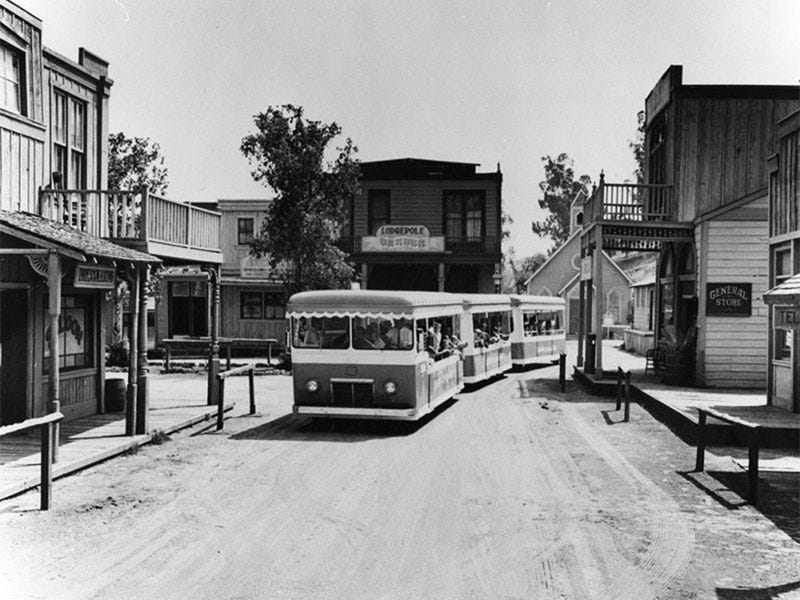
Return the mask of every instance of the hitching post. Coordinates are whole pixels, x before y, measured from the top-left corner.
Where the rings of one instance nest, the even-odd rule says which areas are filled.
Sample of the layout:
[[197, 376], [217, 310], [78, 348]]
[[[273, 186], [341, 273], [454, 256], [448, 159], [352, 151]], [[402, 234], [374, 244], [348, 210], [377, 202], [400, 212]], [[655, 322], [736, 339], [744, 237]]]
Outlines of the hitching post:
[[697, 438], [696, 440], [697, 450], [695, 471], [700, 472], [704, 470], [705, 435], [707, 414], [702, 410], [698, 410], [698, 423], [696, 427], [696, 434]]
[[624, 421], [627, 422], [629, 421], [630, 413], [630, 390], [631, 372], [627, 371], [625, 375], [625, 400]]
[[254, 384], [254, 367], [251, 366], [249, 370], [249, 383], [250, 405], [250, 414], [253, 415], [256, 413], [255, 401]]
[[758, 474], [760, 426], [755, 426], [749, 429], [748, 475], [748, 482], [750, 503], [755, 506], [758, 502]]

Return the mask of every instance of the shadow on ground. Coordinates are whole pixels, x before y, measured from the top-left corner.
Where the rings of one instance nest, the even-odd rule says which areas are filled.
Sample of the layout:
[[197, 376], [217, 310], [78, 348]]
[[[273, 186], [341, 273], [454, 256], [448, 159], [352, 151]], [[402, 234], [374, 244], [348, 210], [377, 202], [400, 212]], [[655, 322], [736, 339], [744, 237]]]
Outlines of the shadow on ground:
[[378, 438], [403, 437], [414, 433], [434, 422], [436, 418], [456, 403], [456, 399], [451, 399], [438, 407], [431, 413], [418, 421], [409, 422], [405, 421], [375, 420], [347, 418], [319, 418], [288, 413], [269, 422], [232, 435], [230, 439], [239, 441], [244, 440], [293, 441], [356, 443]]

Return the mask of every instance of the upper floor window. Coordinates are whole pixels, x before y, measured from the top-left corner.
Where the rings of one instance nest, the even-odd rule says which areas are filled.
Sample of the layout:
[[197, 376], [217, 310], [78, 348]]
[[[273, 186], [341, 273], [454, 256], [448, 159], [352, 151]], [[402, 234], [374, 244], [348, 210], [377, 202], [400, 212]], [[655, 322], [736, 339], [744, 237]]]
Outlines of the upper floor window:
[[0, 71], [0, 77], [2, 80], [2, 90], [0, 90], [2, 101], [2, 107], [8, 110], [21, 114], [25, 114], [24, 97], [24, 84], [23, 53], [5, 44], [0, 44], [0, 57], [2, 64]]
[[254, 237], [254, 218], [239, 218], [237, 228], [237, 244], [242, 245], [251, 244]]
[[378, 228], [391, 222], [391, 197], [390, 190], [374, 189], [368, 190], [368, 231], [370, 235], [375, 235]]
[[53, 100], [53, 168], [56, 187], [65, 187], [69, 189], [84, 189], [86, 181], [86, 104], [59, 92], [55, 92]]
[[444, 229], [446, 237], [481, 237], [485, 235], [485, 193], [480, 190], [467, 190], [463, 191], [444, 191], [444, 218], [445, 224]]

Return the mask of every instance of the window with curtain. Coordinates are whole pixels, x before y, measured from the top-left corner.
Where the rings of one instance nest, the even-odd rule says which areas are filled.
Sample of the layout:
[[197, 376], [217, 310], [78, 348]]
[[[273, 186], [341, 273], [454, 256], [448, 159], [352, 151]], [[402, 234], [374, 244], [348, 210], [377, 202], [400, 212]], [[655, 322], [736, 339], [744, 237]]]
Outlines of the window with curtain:
[[23, 66], [23, 53], [6, 44], [0, 44], [0, 59], [2, 63], [2, 68], [0, 71], [0, 77], [3, 83], [1, 92], [2, 96], [2, 108], [21, 114], [25, 114], [23, 75], [24, 71]]
[[462, 237], [471, 237], [476, 238], [483, 237], [485, 230], [484, 220], [485, 206], [485, 193], [480, 190], [461, 190], [457, 191], [444, 191], [444, 227], [446, 236], [455, 238]]
[[390, 190], [376, 189], [370, 189], [368, 192], [368, 231], [370, 235], [375, 235], [379, 227], [386, 225], [391, 223], [391, 197]]
[[254, 235], [254, 218], [238, 218], [237, 223], [237, 243], [240, 245], [246, 245], [252, 243]]

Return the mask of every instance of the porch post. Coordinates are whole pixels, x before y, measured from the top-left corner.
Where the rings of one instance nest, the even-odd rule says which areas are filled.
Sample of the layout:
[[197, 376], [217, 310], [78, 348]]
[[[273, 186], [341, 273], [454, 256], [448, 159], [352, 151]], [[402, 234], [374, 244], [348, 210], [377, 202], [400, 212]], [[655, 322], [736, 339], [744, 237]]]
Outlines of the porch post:
[[138, 269], [139, 274], [138, 333], [138, 345], [137, 380], [138, 385], [135, 434], [147, 434], [149, 427], [149, 398], [147, 344], [147, 297], [148, 265], [141, 265]]
[[138, 384], [137, 373], [139, 356], [138, 341], [138, 312], [139, 308], [140, 272], [138, 268], [134, 267], [134, 276], [129, 286], [129, 311], [130, 315], [129, 328], [129, 352], [128, 375], [128, 385], [126, 403], [126, 436], [135, 436], [137, 425]]
[[[594, 293], [594, 274], [591, 279], [584, 281], [586, 299], [583, 314], [583, 321], [585, 334], [584, 343], [584, 357], [589, 357], [589, 340], [591, 335], [592, 329], [593, 302], [595, 302]], [[591, 373], [595, 364], [589, 364], [585, 359], [584, 364], [584, 373]]]
[[445, 292], [445, 284], [446, 278], [445, 271], [445, 267], [444, 263], [438, 263], [438, 292]]
[[368, 289], [368, 279], [369, 265], [366, 263], [361, 263], [361, 289]]
[[211, 336], [210, 351], [208, 369], [208, 384], [207, 405], [215, 405], [218, 401], [219, 387], [218, 376], [220, 368], [219, 360], [219, 310], [220, 292], [219, 271], [218, 267], [213, 266], [208, 269], [210, 278], [211, 288]]
[[[61, 265], [60, 256], [52, 249], [48, 255], [48, 269], [47, 273], [48, 293], [49, 344], [49, 366], [48, 399], [47, 414], [54, 413], [60, 411], [60, 368], [59, 325], [61, 309]], [[52, 462], [57, 462], [58, 458], [60, 423], [54, 422], [51, 429], [52, 433], [51, 443], [52, 453]]]
[[603, 332], [602, 327], [604, 294], [603, 285], [603, 265], [602, 261], [603, 241], [603, 236], [602, 225], [598, 224], [595, 229], [596, 241], [594, 252], [594, 278], [596, 282], [595, 315], [595, 333], [596, 337], [595, 358], [595, 379], [600, 381], [603, 377], [602, 368], [602, 336]]
[[[585, 255], [585, 249], [581, 247], [580, 255], [581, 261], [581, 267], [578, 284], [579, 288], [579, 307], [578, 330], [577, 359], [575, 364], [579, 367], [583, 366], [584, 356], [584, 348], [583, 348], [585, 333], [585, 303], [586, 299], [585, 294], [584, 282], [582, 274], [582, 262]], [[567, 306], [569, 306], [569, 294], [566, 294], [567, 298]]]

